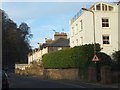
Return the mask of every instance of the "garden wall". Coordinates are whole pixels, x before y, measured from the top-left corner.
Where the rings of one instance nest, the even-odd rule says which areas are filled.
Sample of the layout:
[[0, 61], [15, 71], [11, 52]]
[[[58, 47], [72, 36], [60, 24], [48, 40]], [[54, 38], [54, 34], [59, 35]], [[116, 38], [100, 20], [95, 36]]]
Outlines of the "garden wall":
[[79, 78], [79, 69], [44, 69], [43, 76], [44, 74], [44, 78], [52, 79], [57, 80], [63, 79], [72, 80], [78, 80]]

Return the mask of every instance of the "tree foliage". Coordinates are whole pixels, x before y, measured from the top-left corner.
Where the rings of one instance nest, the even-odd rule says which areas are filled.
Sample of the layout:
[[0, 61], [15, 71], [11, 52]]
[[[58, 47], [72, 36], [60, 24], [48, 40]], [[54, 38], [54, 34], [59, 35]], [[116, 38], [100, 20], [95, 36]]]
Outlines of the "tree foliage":
[[30, 27], [25, 23], [21, 23], [19, 27], [17, 27], [17, 25], [14, 21], [9, 18], [7, 14], [3, 11], [2, 12], [2, 61], [3, 67], [6, 66], [10, 65], [14, 65], [17, 62], [18, 63], [22, 61], [23, 62], [27, 62], [27, 55], [29, 51], [31, 48], [30, 44], [29, 46], [29, 41], [32, 35], [30, 32]]
[[112, 55], [113, 59], [116, 63], [120, 63], [120, 49], [119, 51], [115, 51]]
[[119, 71], [120, 69], [120, 49], [119, 51], [115, 51], [112, 55], [112, 60], [113, 58], [112, 63], [112, 70], [115, 71]]

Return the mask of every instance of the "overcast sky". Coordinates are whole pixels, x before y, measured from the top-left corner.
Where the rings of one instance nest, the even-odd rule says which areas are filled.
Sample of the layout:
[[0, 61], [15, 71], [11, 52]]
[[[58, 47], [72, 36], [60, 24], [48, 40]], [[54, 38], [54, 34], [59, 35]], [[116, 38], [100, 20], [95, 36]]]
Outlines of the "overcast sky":
[[[37, 43], [43, 43], [45, 42], [45, 38], [51, 38], [53, 39], [54, 32], [52, 31], [55, 30], [57, 32], [66, 32], [68, 35], [68, 39], [69, 37], [69, 20], [83, 7], [87, 8], [90, 7], [91, 4], [96, 3], [94, 2], [96, 1], [92, 2], [94, 0], [90, 0], [88, 3], [87, 0], [84, 0], [84, 3], [83, 0], [64, 0], [64, 3], [63, 0], [44, 0], [44, 3], [43, 0], [34, 0], [34, 3], [33, 0], [2, 0], [2, 7], [1, 7], [8, 15], [11, 19], [19, 25], [20, 23], [25, 22], [29, 25], [32, 35], [33, 33], [33, 38], [29, 41], [31, 42], [30, 45], [34, 48], [38, 47]], [[112, 2], [117, 0], [105, 0], [103, 1], [110, 2], [110, 1]], [[100, 0], [96, 0], [97, 1], [102, 1]], [[80, 2], [75, 2], [75, 1], [79, 1]]]

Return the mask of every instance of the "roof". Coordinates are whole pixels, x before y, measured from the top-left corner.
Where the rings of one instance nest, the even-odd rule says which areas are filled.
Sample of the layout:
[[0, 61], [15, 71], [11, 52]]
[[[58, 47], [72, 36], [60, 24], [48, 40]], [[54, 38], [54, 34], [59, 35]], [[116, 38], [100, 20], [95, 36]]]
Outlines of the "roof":
[[102, 3], [103, 4], [110, 5], [108, 6], [113, 6], [113, 4], [112, 3], [108, 3], [104, 2], [100, 1], [102, 2], [96, 2], [92, 5], [91, 6], [89, 9], [91, 9], [91, 8], [95, 6], [93, 5], [97, 5]]
[[40, 48], [41, 49], [47, 47], [69, 47], [70, 45], [69, 44], [69, 40], [70, 39], [61, 38], [57, 39], [57, 40], [52, 42], [51, 44], [45, 43], [42, 44]]
[[69, 46], [69, 39], [59, 38], [59, 39], [53, 42], [50, 46], [57, 47], [65, 47]]
[[[88, 8], [92, 10], [93, 7], [94, 9], [94, 6], [100, 4], [104, 4], [109, 6], [114, 7], [114, 5], [115, 4], [111, 3], [106, 2], [108, 3], [104, 2], [100, 1], [102, 2], [95, 2]], [[83, 12], [83, 10], [81, 8], [78, 13], [77, 11], [77, 14], [70, 20], [70, 24], [72, 24], [80, 17]], [[119, 4], [120, 2], [116, 3]]]

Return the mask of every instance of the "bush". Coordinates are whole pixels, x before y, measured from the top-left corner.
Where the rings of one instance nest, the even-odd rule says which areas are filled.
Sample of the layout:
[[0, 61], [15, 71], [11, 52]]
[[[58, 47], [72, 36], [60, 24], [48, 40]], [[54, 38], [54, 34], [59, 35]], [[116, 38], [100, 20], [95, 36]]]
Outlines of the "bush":
[[[67, 49], [54, 52], [53, 52], [43, 55], [42, 62], [43, 60], [43, 67], [46, 68], [52, 69], [59, 68], [57, 69], [64, 68], [79, 68], [83, 69], [87, 68], [89, 64], [90, 64], [94, 54], [94, 45], [92, 44], [86, 45], [88, 44], [81, 46], [75, 46], [77, 47]], [[96, 44], [96, 51], [99, 52], [100, 50], [100, 45], [98, 44]]]
[[112, 61], [110, 56], [102, 52], [98, 53], [97, 54], [97, 55], [99, 58], [100, 59], [99, 64], [102, 66], [107, 66], [105, 65], [110, 66], [111, 66], [111, 61]]
[[119, 51], [115, 51], [112, 55], [113, 59], [115, 62], [120, 64], [120, 49]]
[[120, 69], [120, 49], [119, 51], [115, 51], [112, 55], [113, 60], [112, 61], [112, 70], [115, 71], [119, 71]]

